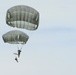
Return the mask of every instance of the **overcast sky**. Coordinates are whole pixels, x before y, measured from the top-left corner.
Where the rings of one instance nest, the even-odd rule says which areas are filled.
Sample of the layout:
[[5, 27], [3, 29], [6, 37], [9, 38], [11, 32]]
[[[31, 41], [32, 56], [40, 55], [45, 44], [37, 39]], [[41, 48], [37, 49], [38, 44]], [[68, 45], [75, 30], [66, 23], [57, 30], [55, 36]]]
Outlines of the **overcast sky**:
[[[76, 75], [76, 0], [5, 0], [1, 0], [0, 5], [0, 75]], [[9, 27], [6, 23], [6, 13], [9, 8], [14, 6], [17, 5], [26, 5], [35, 8], [38, 12], [39, 10], [40, 16], [39, 26], [38, 29], [35, 31], [30, 31], [25, 29], [21, 29]], [[17, 45], [6, 44], [3, 42], [2, 35], [11, 30], [20, 30], [24, 32], [29, 35], [30, 38], [29, 39], [27, 43], [23, 47], [22, 51], [21, 56], [19, 59], [19, 63], [18, 63], [14, 60], [15, 56], [15, 55], [12, 53], [17, 52]]]

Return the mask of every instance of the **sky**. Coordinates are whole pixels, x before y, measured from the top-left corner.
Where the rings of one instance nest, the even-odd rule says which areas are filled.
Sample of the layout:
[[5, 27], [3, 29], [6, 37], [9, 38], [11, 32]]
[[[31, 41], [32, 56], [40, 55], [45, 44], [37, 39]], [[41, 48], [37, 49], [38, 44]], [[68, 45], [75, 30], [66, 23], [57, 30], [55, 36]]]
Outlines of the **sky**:
[[[76, 75], [76, 0], [10, 0], [4, 1], [6, 0], [1, 0], [0, 5], [0, 10], [1, 8], [0, 15], [0, 50], [0, 75]], [[16, 5], [26, 5], [32, 7], [37, 10], [40, 14], [39, 26], [37, 30], [33, 31], [30, 31], [25, 29], [21, 29], [9, 27], [6, 23], [6, 13], [9, 8], [14, 6]], [[13, 30], [20, 30], [24, 32], [29, 35], [29, 39], [25, 45], [23, 47], [22, 51], [21, 56], [19, 59], [19, 63], [18, 63], [14, 60], [15, 56], [15, 55], [12, 53], [17, 52], [17, 45], [13, 45], [9, 44], [3, 42], [2, 35], [7, 32]]]

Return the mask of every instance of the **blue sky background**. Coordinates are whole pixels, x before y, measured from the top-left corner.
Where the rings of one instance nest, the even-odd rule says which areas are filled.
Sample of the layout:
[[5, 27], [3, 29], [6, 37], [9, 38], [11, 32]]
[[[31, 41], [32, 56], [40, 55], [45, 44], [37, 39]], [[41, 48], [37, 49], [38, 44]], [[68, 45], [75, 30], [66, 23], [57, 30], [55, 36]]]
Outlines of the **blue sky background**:
[[[2, 0], [0, 3], [0, 23], [0, 75], [76, 75], [76, 0], [6, 0], [8, 1]], [[39, 11], [40, 15], [40, 21], [38, 29], [35, 31], [29, 31], [24, 29], [20, 29], [9, 27], [6, 23], [5, 17], [6, 15], [6, 11], [11, 7], [16, 5], [27, 5], [32, 7]], [[17, 62], [13, 59], [16, 57], [12, 54], [17, 51], [16, 45], [6, 44], [4, 43], [2, 39], [2, 35], [11, 30], [20, 30], [28, 34], [30, 38], [29, 39], [27, 43], [23, 47], [20, 59], [19, 58], [19, 63], [15, 63]]]

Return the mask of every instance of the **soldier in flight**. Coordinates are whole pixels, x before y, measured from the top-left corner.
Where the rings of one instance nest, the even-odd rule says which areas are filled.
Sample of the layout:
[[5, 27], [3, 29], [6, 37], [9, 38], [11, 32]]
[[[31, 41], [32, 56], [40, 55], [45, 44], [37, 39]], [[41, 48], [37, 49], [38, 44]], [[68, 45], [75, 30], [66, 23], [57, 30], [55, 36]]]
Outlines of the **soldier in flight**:
[[17, 53], [13, 53], [19, 57], [17, 58], [16, 56], [15, 60], [18, 62], [18, 58], [20, 57], [22, 46], [20, 50], [17, 46], [18, 50]]

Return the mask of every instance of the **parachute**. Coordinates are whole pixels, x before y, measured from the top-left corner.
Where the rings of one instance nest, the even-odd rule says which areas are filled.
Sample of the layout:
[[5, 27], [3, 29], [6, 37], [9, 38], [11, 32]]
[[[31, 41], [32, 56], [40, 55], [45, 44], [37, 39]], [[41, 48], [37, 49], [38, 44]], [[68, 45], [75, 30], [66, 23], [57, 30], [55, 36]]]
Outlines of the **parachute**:
[[[37, 29], [39, 25], [39, 12], [33, 8], [25, 5], [16, 5], [18, 6], [14, 6], [8, 9], [6, 13], [6, 24], [9, 26], [19, 28], [30, 30], [32, 31]], [[19, 58], [20, 54], [20, 53], [24, 44], [26, 44], [27, 40], [28, 42], [29, 36], [27, 34], [19, 30], [12, 30], [8, 32], [2, 35], [2, 36], [4, 43], [14, 44], [21, 45], [23, 46], [20, 48], [17, 46], [18, 50], [17, 53], [14, 53], [16, 56], [17, 54]], [[15, 59], [18, 63], [17, 58], [17, 57]]]
[[22, 5], [16, 5], [18, 6], [11, 7], [11, 8], [7, 10], [6, 17], [6, 24], [7, 24], [12, 27], [23, 28], [23, 29], [32, 30], [36, 30], [38, 28], [39, 22], [39, 12], [33, 8], [28, 6]]
[[2, 37], [5, 43], [16, 44], [26, 44], [27, 40], [28, 42], [29, 36], [23, 32], [19, 30], [13, 30], [11, 31], [10, 31], [4, 34], [3, 35]]

